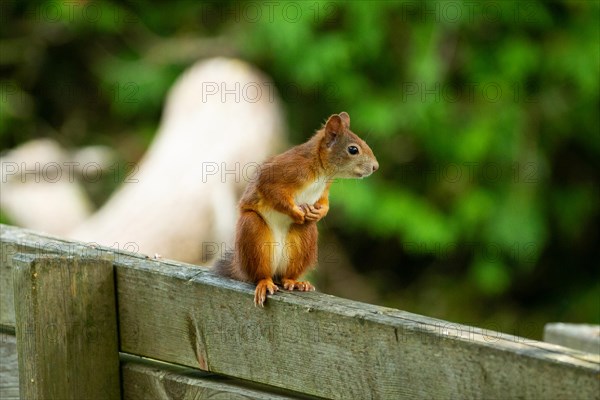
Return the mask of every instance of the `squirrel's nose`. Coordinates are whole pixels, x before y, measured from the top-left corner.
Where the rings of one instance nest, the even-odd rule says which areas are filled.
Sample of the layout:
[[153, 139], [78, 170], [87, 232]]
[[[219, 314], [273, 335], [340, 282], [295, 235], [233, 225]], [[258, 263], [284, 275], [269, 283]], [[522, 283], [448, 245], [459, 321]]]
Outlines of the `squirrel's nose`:
[[372, 171], [374, 172], [378, 170], [379, 166], [378, 162], [376, 162], [373, 164]]

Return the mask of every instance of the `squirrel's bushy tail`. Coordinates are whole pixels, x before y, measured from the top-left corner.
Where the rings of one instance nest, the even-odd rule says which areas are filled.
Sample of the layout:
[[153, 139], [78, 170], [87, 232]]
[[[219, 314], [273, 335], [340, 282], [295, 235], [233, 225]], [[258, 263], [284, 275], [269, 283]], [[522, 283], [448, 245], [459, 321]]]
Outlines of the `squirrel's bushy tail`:
[[212, 269], [217, 275], [236, 279], [233, 275], [233, 255], [234, 257], [233, 251], [228, 250], [230, 251], [226, 251], [222, 258], [216, 261]]

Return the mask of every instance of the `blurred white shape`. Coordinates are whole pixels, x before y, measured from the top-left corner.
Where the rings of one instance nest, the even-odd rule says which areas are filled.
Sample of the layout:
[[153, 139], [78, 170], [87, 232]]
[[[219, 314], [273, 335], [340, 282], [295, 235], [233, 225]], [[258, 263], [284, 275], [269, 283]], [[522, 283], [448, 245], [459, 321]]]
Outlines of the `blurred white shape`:
[[0, 158], [1, 171], [0, 194], [0, 206], [5, 214], [13, 221], [19, 225], [39, 231], [61, 235], [66, 234], [84, 221], [91, 214], [93, 207], [82, 187], [75, 177], [76, 173], [74, 167], [70, 162], [68, 155], [56, 142], [50, 139], [36, 139], [28, 142], [12, 150]]
[[146, 254], [158, 253], [167, 258], [205, 264], [227, 245], [231, 247], [237, 216], [237, 200], [250, 175], [252, 166], [274, 153], [282, 139], [284, 131], [279, 103], [269, 79], [241, 61], [219, 58], [198, 63], [185, 73], [175, 84], [168, 97], [158, 134], [140, 163], [138, 171], [129, 176], [130, 183], [125, 182], [101, 209], [69, 235], [73, 238], [136, 251]]
[[[203, 264], [220, 255], [224, 248], [232, 246], [237, 214], [236, 202], [258, 164], [281, 147], [284, 135], [283, 120], [278, 98], [269, 79], [242, 61], [232, 59], [218, 58], [200, 62], [193, 66], [175, 83], [168, 96], [159, 130], [152, 144], [138, 165], [98, 212], [90, 216], [91, 205], [78, 182], [70, 182], [66, 175], [53, 184], [42, 180], [22, 183], [23, 176], [7, 170], [6, 184], [3, 165], [1, 207], [11, 220], [21, 226], [84, 241], [146, 254], [159, 254], [166, 258]], [[67, 163], [78, 167], [93, 164], [105, 169], [112, 158], [109, 150], [94, 147], [76, 152], [71, 160], [55, 142], [43, 140], [28, 143], [8, 153], [2, 162], [21, 163]], [[75, 175], [83, 171], [75, 169]]]

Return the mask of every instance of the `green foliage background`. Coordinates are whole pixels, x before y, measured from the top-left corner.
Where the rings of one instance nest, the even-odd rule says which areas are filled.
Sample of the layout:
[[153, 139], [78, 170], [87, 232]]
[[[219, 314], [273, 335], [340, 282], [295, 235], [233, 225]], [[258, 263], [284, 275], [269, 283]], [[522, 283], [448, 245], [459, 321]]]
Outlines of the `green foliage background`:
[[326, 235], [336, 236], [366, 285], [375, 289], [379, 303], [454, 321], [479, 325], [539, 338], [542, 324], [551, 320], [600, 323], [598, 176], [600, 153], [599, 93], [600, 85], [600, 7], [598, 1], [535, 1], [490, 1], [212, 2], [54, 2], [2, 1], [1, 47], [2, 97], [0, 112], [0, 140], [3, 150], [40, 135], [54, 137], [67, 147], [103, 143], [115, 148], [124, 160], [136, 161], [153, 138], [167, 89], [184, 69], [200, 58], [222, 55], [245, 58], [273, 77], [283, 100], [293, 143], [302, 142], [329, 114], [345, 110], [351, 115], [353, 130], [367, 139], [380, 161], [381, 169], [368, 180], [339, 182], [330, 195], [335, 210], [321, 226]]

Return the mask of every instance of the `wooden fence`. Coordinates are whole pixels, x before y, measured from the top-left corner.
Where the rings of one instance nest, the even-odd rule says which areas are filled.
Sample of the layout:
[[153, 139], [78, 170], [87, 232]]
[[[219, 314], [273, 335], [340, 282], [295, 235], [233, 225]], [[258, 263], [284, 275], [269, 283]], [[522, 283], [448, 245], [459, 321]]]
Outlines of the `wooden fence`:
[[342, 299], [320, 293], [281, 292], [269, 298], [265, 309], [253, 306], [253, 286], [213, 276], [207, 268], [165, 260], [153, 260], [142, 255], [53, 238], [5, 225], [1, 228], [0, 291], [0, 321], [5, 333], [15, 332], [19, 364], [19, 385], [22, 398], [61, 398], [192, 399], [224, 396], [228, 398], [309, 398], [318, 397], [347, 399], [454, 398], [529, 398], [533, 399], [600, 398], [600, 355], [404, 312]]

